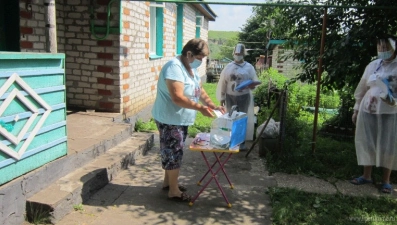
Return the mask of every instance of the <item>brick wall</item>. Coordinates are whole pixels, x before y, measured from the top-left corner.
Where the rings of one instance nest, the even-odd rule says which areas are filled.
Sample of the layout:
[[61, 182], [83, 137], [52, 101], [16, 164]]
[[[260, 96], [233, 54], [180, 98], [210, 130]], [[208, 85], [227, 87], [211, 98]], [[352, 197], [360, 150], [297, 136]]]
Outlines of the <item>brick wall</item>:
[[37, 0], [30, 4], [24, 2], [26, 1], [19, 1], [20, 13], [20, 42], [21, 52], [45, 52], [45, 29], [44, 6], [44, 0]]
[[[89, 5], [90, 1], [82, 0], [63, 0], [63, 21], [65, 42], [66, 68], [67, 103], [70, 108], [96, 109], [100, 111], [121, 112], [120, 108], [121, 104], [120, 102], [121, 98], [119, 87], [119, 40], [119, 34], [111, 34], [107, 35], [98, 31], [93, 34], [90, 30], [90, 17], [94, 18], [94, 25], [100, 27], [105, 27], [107, 22], [107, 9], [109, 0], [95, 0], [93, 5]], [[119, 27], [119, 6], [120, 2], [116, 1], [111, 5], [110, 27]]]
[[[120, 59], [122, 67], [120, 69], [122, 75], [121, 80], [123, 103], [123, 113], [128, 117], [139, 112], [153, 102], [156, 96], [157, 88], [157, 82], [162, 66], [173, 57], [176, 55], [176, 3], [166, 3], [164, 10], [164, 21], [163, 29], [164, 33], [163, 40], [163, 57], [159, 59], [149, 59], [149, 22], [150, 18], [149, 14], [150, 6], [149, 2], [134, 2], [122, 1], [123, 15], [122, 13], [123, 28], [122, 33], [130, 38], [121, 38], [120, 41], [122, 47], [127, 54], [121, 55]], [[196, 30], [195, 24], [196, 12], [194, 7], [184, 4], [184, 19], [183, 24], [184, 30], [183, 45], [191, 39], [195, 38]], [[199, 71], [202, 77], [205, 73], [205, 65], [201, 65]], [[208, 31], [202, 33], [202, 39], [208, 39]]]
[[[197, 9], [192, 6], [189, 6], [185, 4], [184, 13], [184, 17], [183, 28], [184, 26], [183, 32], [184, 30], [183, 44], [185, 44], [190, 40], [196, 37], [196, 16], [198, 13]], [[200, 34], [202, 39], [207, 40], [208, 40], [208, 19], [205, 19], [203, 28], [202, 26]], [[206, 73], [206, 62], [204, 59], [202, 64], [198, 69], [199, 73], [202, 78]]]
[[[95, 109], [99, 111], [119, 112], [128, 117], [137, 113], [153, 103], [156, 95], [157, 81], [162, 65], [175, 56], [176, 48], [176, 3], [166, 3], [164, 10], [164, 37], [163, 47], [164, 57], [157, 59], [149, 59], [149, 2], [127, 1], [115, 1], [111, 7], [110, 27], [119, 27], [121, 14], [121, 34], [110, 34], [101, 40], [104, 34], [98, 33], [94, 36], [90, 30], [90, 17], [95, 18], [95, 25], [105, 27], [107, 16], [107, 7], [110, 0], [93, 0], [93, 5], [87, 0], [56, 0], [57, 18], [58, 52], [66, 54], [66, 83], [68, 108]], [[45, 52], [46, 39], [45, 34], [44, 0], [35, 0], [28, 8], [24, 2], [20, 1], [21, 35], [21, 51], [38, 52]], [[193, 5], [184, 4], [184, 14], [183, 27], [184, 31], [183, 44], [196, 36], [196, 15], [200, 13]], [[201, 38], [208, 40], [208, 20], [206, 19], [204, 25], [201, 29]], [[199, 68], [200, 75], [204, 78], [206, 67], [205, 62]]]
[[141, 110], [148, 102], [152, 102], [155, 94], [154, 89], [155, 89], [154, 85], [157, 79], [156, 75], [156, 71], [160, 70], [163, 60], [161, 59], [152, 62], [149, 58], [149, 23], [150, 19], [149, 14], [149, 2], [136, 2], [122, 1], [122, 19], [123, 23], [122, 34], [120, 37], [120, 44], [125, 54], [120, 56], [120, 60], [122, 65], [120, 69], [121, 74], [121, 78], [120, 82], [122, 87], [121, 94], [123, 97], [123, 107], [122, 111], [127, 115], [133, 114]]

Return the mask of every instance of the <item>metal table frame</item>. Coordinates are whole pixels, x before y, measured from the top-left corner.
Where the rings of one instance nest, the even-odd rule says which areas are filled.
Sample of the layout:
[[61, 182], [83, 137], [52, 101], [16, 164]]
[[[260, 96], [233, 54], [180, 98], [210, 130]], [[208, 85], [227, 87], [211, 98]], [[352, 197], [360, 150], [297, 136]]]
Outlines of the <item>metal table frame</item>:
[[[190, 151], [199, 151], [201, 154], [208, 168], [206, 172], [202, 177], [197, 183], [197, 185], [201, 186], [201, 184], [208, 174], [211, 174], [209, 179], [200, 190], [192, 199], [189, 203], [191, 207], [200, 195], [207, 187], [213, 180], [215, 181], [217, 186], [226, 202], [229, 208], [232, 206], [227, 197], [217, 177], [216, 177], [219, 172], [222, 171], [226, 178], [229, 184], [231, 189], [234, 189], [234, 187], [224, 167], [233, 154], [239, 153], [239, 146], [236, 146], [233, 150], [225, 149], [215, 149], [210, 146], [208, 141], [202, 140], [197, 136], [189, 147]], [[211, 165], [207, 158], [206, 153], [213, 153], [215, 157], [215, 161]], [[222, 162], [221, 159], [224, 155], [226, 157]], [[214, 168], [218, 164], [218, 168], [214, 169]]]

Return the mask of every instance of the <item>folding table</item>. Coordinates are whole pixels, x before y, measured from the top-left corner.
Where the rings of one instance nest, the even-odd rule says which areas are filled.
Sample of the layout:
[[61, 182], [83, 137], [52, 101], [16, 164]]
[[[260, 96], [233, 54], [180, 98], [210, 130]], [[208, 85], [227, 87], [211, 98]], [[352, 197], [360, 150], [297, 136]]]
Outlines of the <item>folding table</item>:
[[[191, 207], [195, 201], [200, 195], [204, 191], [211, 181], [215, 181], [217, 186], [226, 202], [229, 208], [232, 206], [228, 199], [219, 182], [217, 176], [218, 172], [222, 171], [226, 178], [229, 184], [231, 189], [235, 189], [229, 178], [226, 172], [224, 167], [227, 162], [233, 154], [239, 153], [239, 144], [232, 149], [214, 149], [209, 143], [209, 133], [199, 133], [192, 142], [188, 148], [192, 151], [199, 151], [201, 154], [204, 161], [208, 168], [206, 172], [197, 184], [197, 185], [201, 186], [201, 183], [206, 177], [209, 173], [211, 177], [206, 182], [199, 192], [194, 196], [189, 204]], [[213, 153], [215, 157], [215, 161], [211, 165], [206, 157], [205, 153]], [[217, 163], [220, 166], [215, 170], [214, 168]], [[226, 157], [222, 162], [221, 159], [224, 155]]]

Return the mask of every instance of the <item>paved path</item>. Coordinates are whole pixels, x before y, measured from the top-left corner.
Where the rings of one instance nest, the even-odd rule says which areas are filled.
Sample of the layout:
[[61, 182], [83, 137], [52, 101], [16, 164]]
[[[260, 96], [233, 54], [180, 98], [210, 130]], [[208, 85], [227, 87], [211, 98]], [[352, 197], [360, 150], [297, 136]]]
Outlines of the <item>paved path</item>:
[[[334, 194], [338, 192], [346, 195], [378, 197], [380, 195], [377, 188], [372, 184], [356, 186], [342, 180], [329, 179], [329, 181], [302, 175], [291, 175], [278, 172], [269, 177], [262, 158], [258, 157], [258, 148], [254, 148], [246, 159], [246, 151], [232, 156], [226, 166], [227, 172], [235, 188], [231, 190], [224, 176], [220, 175], [219, 179], [233, 207], [229, 209], [214, 182], [204, 191], [191, 207], [187, 203], [175, 202], [167, 199], [167, 192], [161, 190], [163, 174], [159, 161], [158, 150], [158, 135], [156, 134], [153, 148], [149, 151], [147, 155], [137, 159], [136, 164], [123, 171], [106, 186], [95, 194], [91, 199], [82, 206], [83, 210], [75, 211], [65, 217], [57, 225], [104, 225], [115, 224], [119, 225], [144, 224], [173, 224], [182, 225], [201, 224], [206, 225], [229, 224], [256, 224], [264, 225], [271, 224], [271, 215], [272, 211], [269, 197], [266, 193], [267, 188], [272, 186], [294, 188], [304, 191], [327, 194]], [[183, 185], [187, 186], [189, 194], [197, 193], [200, 188], [196, 183], [206, 171], [206, 167], [199, 152], [193, 152], [186, 149], [180, 180]], [[190, 143], [192, 139], [187, 139], [186, 144]], [[396, 198], [395, 193], [391, 197]]]
[[[262, 159], [258, 157], [257, 148], [252, 151], [248, 158], [245, 158], [245, 152], [234, 155], [226, 165], [227, 172], [235, 188], [230, 189], [224, 176], [220, 175], [220, 181], [233, 207], [228, 208], [221, 194], [213, 181], [209, 186], [200, 196], [191, 207], [187, 203], [175, 202], [167, 199], [167, 192], [161, 190], [163, 173], [159, 162], [158, 149], [158, 136], [155, 134], [155, 145], [146, 156], [139, 158], [134, 166], [122, 172], [118, 176], [83, 205], [83, 210], [74, 212], [68, 215], [57, 224], [61, 225], [78, 224], [106, 225], [111, 224], [123, 225], [140, 224], [242, 224], [258, 224], [262, 225], [271, 224], [270, 216], [271, 216], [270, 200], [266, 192], [267, 187], [276, 185], [275, 178], [266, 176], [265, 166]], [[181, 173], [180, 182], [188, 188], [188, 193], [193, 194], [198, 192], [200, 187], [195, 184], [207, 170], [199, 152], [185, 150], [184, 163]], [[187, 139], [186, 145], [190, 143], [191, 139]]]

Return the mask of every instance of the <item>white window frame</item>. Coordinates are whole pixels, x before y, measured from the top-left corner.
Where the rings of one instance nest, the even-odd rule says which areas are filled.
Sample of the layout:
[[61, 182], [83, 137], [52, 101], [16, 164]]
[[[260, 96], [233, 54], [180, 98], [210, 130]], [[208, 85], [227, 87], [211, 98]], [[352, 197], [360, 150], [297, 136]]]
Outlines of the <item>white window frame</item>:
[[[196, 16], [196, 27], [203, 27], [204, 25], [204, 16]], [[197, 19], [200, 18], [201, 24], [197, 24]]]
[[150, 9], [149, 14], [150, 12], [149, 27], [149, 54], [156, 57], [158, 50], [156, 46], [157, 40], [157, 25], [156, 21], [157, 21], [156, 9], [159, 8], [164, 8], [165, 6], [165, 2], [150, 2]]
[[160, 7], [164, 8], [165, 6], [165, 2], [150, 2], [150, 7]]

